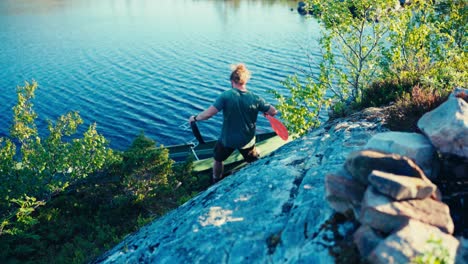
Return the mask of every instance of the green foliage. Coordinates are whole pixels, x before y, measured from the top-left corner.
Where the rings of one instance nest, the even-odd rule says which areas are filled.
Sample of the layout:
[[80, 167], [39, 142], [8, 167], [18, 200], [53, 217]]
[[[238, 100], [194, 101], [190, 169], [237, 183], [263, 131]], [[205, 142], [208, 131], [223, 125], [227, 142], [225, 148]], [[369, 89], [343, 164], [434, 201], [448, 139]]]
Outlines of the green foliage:
[[282, 117], [285, 121], [285, 124], [291, 134], [298, 136], [304, 134], [311, 127], [317, 127], [320, 123], [319, 116], [320, 112], [329, 102], [323, 98], [325, 91], [324, 87], [316, 83], [310, 78], [306, 78], [304, 86], [299, 80], [298, 76], [291, 76], [282, 83], [290, 92], [290, 96], [283, 95], [274, 90], [270, 91], [279, 102], [277, 106], [278, 110], [282, 113]]
[[[310, 126], [314, 126], [318, 122], [310, 122], [311, 116], [318, 117], [312, 113], [306, 113], [308, 109], [315, 109], [309, 102], [309, 97], [313, 98], [314, 102], [321, 102], [315, 107], [319, 108], [328, 106], [327, 100], [319, 97], [324, 95], [332, 101], [332, 117], [341, 116], [368, 106], [381, 106], [395, 101], [409, 91], [412, 86], [418, 83], [426, 87], [430, 87], [444, 93], [456, 86], [468, 87], [468, 55], [467, 51], [468, 35], [468, 3], [464, 1], [440, 1], [416, 0], [401, 8], [398, 1], [388, 0], [355, 0], [331, 1], [309, 0], [307, 5], [314, 8], [314, 13], [323, 29], [320, 40], [322, 59], [318, 64], [319, 73], [309, 72], [306, 81], [289, 80], [297, 77], [289, 77], [284, 86], [290, 91], [289, 95], [276, 95], [283, 118], [292, 130], [303, 134]], [[318, 87], [312, 92], [308, 92], [309, 87]]]
[[450, 254], [448, 250], [442, 243], [442, 239], [430, 238], [427, 242], [428, 246], [432, 249], [427, 251], [413, 259], [411, 263], [416, 264], [446, 264], [451, 263], [450, 258]]
[[199, 179], [192, 174], [192, 160], [176, 165], [169, 157], [168, 150], [147, 138], [142, 134], [136, 138], [129, 149], [122, 154], [111, 151], [105, 138], [96, 131], [96, 124], [91, 124], [81, 137], [75, 135], [83, 121], [77, 112], [71, 112], [61, 116], [54, 122], [48, 120], [48, 135], [40, 137], [36, 124], [37, 115], [34, 111], [32, 101], [38, 85], [34, 82], [18, 88], [18, 102], [13, 111], [14, 115], [10, 138], [0, 138], [0, 174], [2, 178], [0, 190], [0, 260], [11, 263], [83, 263], [88, 262], [119, 242], [123, 237], [186, 200], [205, 187], [197, 183]]
[[169, 158], [169, 150], [161, 146], [157, 146], [156, 142], [148, 138], [142, 132], [133, 142], [129, 149], [123, 153], [123, 161], [121, 165], [122, 179], [122, 183], [125, 188], [125, 192], [133, 198], [134, 203], [138, 203], [146, 210], [156, 215], [162, 215], [168, 208], [172, 208], [188, 200], [194, 195], [207, 187], [199, 183], [199, 179], [192, 173], [193, 165], [193, 159], [177, 164]]
[[468, 38], [467, 32], [468, 18], [466, 1], [438, 1], [434, 5], [433, 1], [415, 0], [409, 7], [402, 9], [390, 24], [390, 30], [388, 40], [390, 44], [383, 51], [384, 56], [382, 65], [386, 74], [400, 78], [419, 78], [424, 85], [428, 85], [441, 90], [450, 90], [459, 85], [464, 87], [468, 84], [467, 57], [466, 51]]
[[372, 82], [371, 85], [363, 90], [362, 99], [357, 107], [359, 109], [370, 107], [377, 107], [387, 105], [394, 102], [401, 97], [406, 93], [410, 93], [412, 89], [418, 82], [417, 80], [401, 80], [394, 78], [393, 79], [387, 78], [388, 79], [379, 80]]
[[[0, 248], [0, 259], [10, 262], [33, 263], [88, 263], [118, 243], [128, 234], [137, 230], [144, 225], [184, 202], [206, 187], [200, 184], [197, 176], [192, 174], [193, 160], [176, 164], [169, 158], [167, 149], [141, 134], [133, 142], [129, 149], [122, 153], [120, 158], [104, 171], [92, 174], [88, 177], [69, 186], [66, 191], [58, 194], [48, 201], [44, 206], [33, 212], [29, 210], [24, 212], [35, 216], [36, 225], [26, 225], [23, 229], [27, 231], [20, 234], [7, 233], [0, 237], [0, 244], [6, 245]], [[34, 200], [23, 199], [28, 203]], [[24, 220], [29, 220], [26, 214]]]
[[141, 206], [133, 203], [131, 197], [126, 196], [123, 186], [117, 181], [113, 181], [111, 177], [104, 177], [92, 183], [81, 184], [68, 192], [55, 197], [38, 210], [37, 219], [40, 223], [28, 229], [29, 236], [13, 236], [5, 235], [0, 238], [0, 243], [7, 246], [0, 250], [0, 258], [8, 262], [55, 263], [85, 263], [102, 254], [103, 250], [108, 249], [116, 244], [127, 234], [137, 230], [144, 223], [143, 219], [153, 219], [154, 217], [147, 214]]
[[400, 131], [414, 132], [418, 131], [417, 122], [425, 113], [434, 109], [443, 103], [447, 98], [449, 94], [445, 93], [442, 94], [438, 91], [432, 88], [425, 88], [418, 85], [413, 87], [411, 93], [406, 93], [398, 99], [394, 105], [388, 110], [388, 114], [387, 125], [390, 129]]
[[[107, 142], [102, 135], [98, 134], [96, 130], [96, 125], [91, 125], [81, 138], [73, 137], [78, 127], [83, 121], [75, 111], [62, 116], [54, 123], [50, 120], [48, 125], [49, 134], [41, 139], [35, 123], [37, 116], [33, 109], [32, 101], [38, 83], [33, 82], [17, 89], [18, 99], [17, 105], [13, 109], [13, 124], [10, 132], [11, 138], [0, 138], [0, 169], [2, 173], [2, 184], [0, 188], [0, 218], [1, 222], [0, 235], [5, 233], [12, 234], [21, 233], [26, 226], [37, 223], [32, 214], [37, 207], [43, 205], [54, 195], [61, 193], [70, 185], [86, 177], [90, 174], [103, 169], [109, 164], [118, 160], [112, 150], [107, 147]], [[63, 139], [64, 136], [71, 137], [71, 142]]]
[[123, 153], [123, 161], [122, 170], [124, 177], [124, 183], [127, 187], [128, 192], [135, 196], [139, 200], [149, 196], [157, 196], [161, 192], [167, 191], [167, 187], [169, 184], [169, 177], [172, 177], [172, 169], [173, 161], [169, 158], [169, 154], [168, 150], [162, 147], [156, 147], [156, 143], [142, 134], [140, 134], [133, 142], [130, 148]]
[[379, 66], [382, 57], [381, 52], [383, 39], [388, 30], [388, 23], [393, 15], [393, 10], [386, 7], [393, 1], [387, 0], [373, 1], [369, 0], [359, 1], [327, 1], [309, 0], [307, 4], [317, 10], [316, 14], [322, 26], [322, 35], [320, 40], [322, 59], [318, 64], [320, 73], [309, 73], [305, 80], [301, 81], [295, 76], [289, 78], [282, 84], [290, 91], [290, 95], [275, 95], [279, 102], [278, 107], [289, 129], [300, 136], [310, 128], [319, 125], [318, 113], [329, 106], [331, 101], [334, 105], [332, 111], [336, 117], [347, 113], [347, 103], [360, 101], [364, 88], [368, 86], [375, 77], [381, 74]]
[[327, 62], [327, 68], [322, 70], [324, 77], [335, 97], [342, 101], [353, 101], [360, 100], [363, 89], [369, 85], [373, 79], [381, 75], [379, 65], [382, 57], [381, 52], [383, 45], [384, 38], [389, 29], [388, 25], [395, 14], [394, 9], [390, 8], [396, 3], [394, 1], [386, 0], [380, 0], [376, 1], [372, 0], [356, 1], [351, 0], [339, 1], [325, 1], [311, 0], [312, 5], [318, 6], [321, 12], [318, 18], [323, 27], [321, 43], [322, 47], [323, 60]]

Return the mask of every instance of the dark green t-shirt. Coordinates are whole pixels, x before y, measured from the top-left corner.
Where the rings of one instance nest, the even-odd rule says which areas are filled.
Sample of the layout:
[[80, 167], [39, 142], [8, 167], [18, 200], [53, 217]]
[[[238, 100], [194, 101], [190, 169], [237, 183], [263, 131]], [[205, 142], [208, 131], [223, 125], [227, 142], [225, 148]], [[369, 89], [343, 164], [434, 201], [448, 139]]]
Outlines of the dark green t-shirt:
[[223, 125], [220, 139], [224, 146], [234, 148], [241, 148], [245, 146], [255, 138], [257, 116], [259, 112], [267, 112], [271, 106], [262, 98], [249, 91], [243, 91], [233, 88], [224, 92], [218, 97], [213, 105], [218, 111], [223, 111]]

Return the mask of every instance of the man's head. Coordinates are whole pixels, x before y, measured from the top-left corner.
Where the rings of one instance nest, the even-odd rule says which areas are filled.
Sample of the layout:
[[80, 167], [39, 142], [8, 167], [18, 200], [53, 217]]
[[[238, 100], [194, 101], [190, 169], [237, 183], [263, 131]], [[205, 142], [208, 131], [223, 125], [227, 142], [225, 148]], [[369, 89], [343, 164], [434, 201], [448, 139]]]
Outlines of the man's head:
[[244, 64], [239, 64], [231, 66], [232, 72], [230, 78], [230, 80], [236, 84], [241, 85], [245, 85], [248, 81], [249, 80], [251, 75], [249, 70], [248, 70]]

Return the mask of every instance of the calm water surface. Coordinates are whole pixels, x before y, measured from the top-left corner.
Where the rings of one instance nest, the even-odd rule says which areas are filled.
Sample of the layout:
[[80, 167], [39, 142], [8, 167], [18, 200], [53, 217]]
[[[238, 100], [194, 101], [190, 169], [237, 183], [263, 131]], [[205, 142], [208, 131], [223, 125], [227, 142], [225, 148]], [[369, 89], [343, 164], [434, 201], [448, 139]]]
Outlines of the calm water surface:
[[[122, 150], [128, 147], [135, 136], [142, 131], [151, 138], [164, 145], [182, 144], [192, 139], [191, 132], [179, 128], [191, 114], [197, 113], [211, 105], [217, 95], [229, 87], [230, 64], [244, 61], [253, 73], [248, 88], [264, 97], [272, 103], [276, 103], [268, 89], [275, 89], [286, 92], [280, 82], [299, 68], [310, 67], [307, 55], [316, 56], [319, 30], [315, 21], [305, 19], [290, 9], [296, 7], [296, 1], [283, 1], [163, 0], [98, 0], [1, 0], [0, 5], [0, 136], [6, 136], [11, 125], [13, 107], [16, 103], [16, 87], [34, 79], [40, 84], [34, 101], [41, 133], [45, 133], [47, 119], [53, 120], [69, 111], [78, 111], [85, 122], [80, 131], [85, 130], [89, 124], [96, 122], [100, 133], [110, 140], [111, 147]], [[200, 123], [200, 128], [206, 139], [215, 139], [220, 130], [221, 118], [219, 113], [214, 119]], [[259, 116], [259, 132], [270, 130], [264, 117]]]

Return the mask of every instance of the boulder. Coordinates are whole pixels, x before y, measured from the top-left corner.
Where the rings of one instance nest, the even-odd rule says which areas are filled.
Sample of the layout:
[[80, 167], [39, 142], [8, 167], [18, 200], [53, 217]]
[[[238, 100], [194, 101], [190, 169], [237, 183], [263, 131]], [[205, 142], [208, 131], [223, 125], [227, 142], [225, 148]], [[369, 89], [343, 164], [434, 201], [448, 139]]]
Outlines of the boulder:
[[366, 191], [366, 186], [354, 180], [348, 172], [342, 168], [341, 170], [335, 173], [326, 174], [325, 181], [326, 199], [330, 206], [336, 211], [345, 214], [351, 210], [354, 214], [356, 218], [359, 216], [360, 204], [364, 195], [365, 189]]
[[365, 259], [369, 257], [370, 255], [374, 250], [385, 238], [373, 229], [370, 227], [366, 225], [361, 225], [357, 231], [353, 234], [353, 240], [360, 253], [361, 257]]
[[374, 187], [370, 186], [365, 193], [361, 206], [360, 223], [366, 224], [375, 229], [385, 232], [392, 232], [402, 227], [410, 219], [414, 219], [437, 227], [447, 233], [452, 234], [454, 230], [454, 224], [450, 214], [449, 207], [444, 203], [428, 198], [422, 200], [418, 199], [399, 201], [394, 201], [389, 197], [379, 193]]
[[355, 179], [366, 185], [369, 185], [368, 176], [374, 170], [378, 170], [390, 173], [420, 178], [426, 181], [430, 182], [427, 178], [422, 170], [409, 158], [396, 154], [389, 154], [377, 151], [369, 150], [363, 150], [351, 153], [347, 158], [345, 163], [345, 167]]
[[381, 193], [391, 197], [396, 200], [419, 199], [423, 199], [428, 198], [436, 191], [437, 187], [433, 184], [429, 183], [418, 178], [398, 175], [387, 173], [381, 171], [373, 170], [369, 176], [369, 180], [370, 184]]
[[374, 135], [367, 143], [364, 149], [370, 149], [388, 153], [393, 153], [411, 158], [425, 173], [430, 179], [435, 178], [437, 171], [437, 165], [439, 162], [437, 157], [436, 150], [428, 138], [421, 134], [417, 133], [395, 132], [385, 132]]
[[457, 250], [460, 244], [458, 240], [452, 236], [440, 231], [438, 228], [411, 219], [403, 228], [391, 235], [381, 242], [371, 254], [368, 260], [372, 263], [415, 263], [416, 260], [419, 263], [429, 263], [429, 260], [424, 258], [428, 256], [438, 257], [447, 261], [442, 263], [454, 263], [457, 256]]
[[455, 95], [462, 93], [467, 93], [467, 89], [456, 89], [449, 97], [447, 101], [434, 110], [424, 114], [418, 122], [418, 126], [424, 134], [426, 134], [432, 143], [440, 152], [453, 154], [464, 157], [468, 157], [468, 103], [462, 98]]

